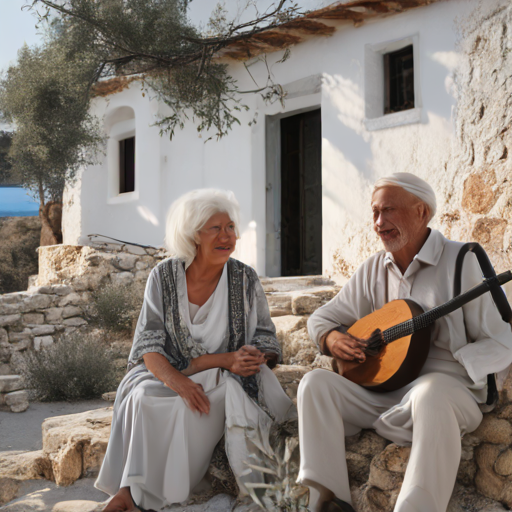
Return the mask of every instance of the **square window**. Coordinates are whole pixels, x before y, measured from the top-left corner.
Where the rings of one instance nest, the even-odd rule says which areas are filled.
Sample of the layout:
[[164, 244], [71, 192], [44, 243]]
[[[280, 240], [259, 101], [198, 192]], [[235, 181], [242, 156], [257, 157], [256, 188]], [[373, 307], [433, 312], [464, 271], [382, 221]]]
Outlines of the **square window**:
[[121, 194], [135, 191], [135, 137], [131, 137], [119, 141], [119, 193]]
[[415, 108], [414, 85], [414, 68], [413, 45], [409, 45], [401, 49], [393, 52], [383, 54], [384, 62], [384, 114], [388, 114]]

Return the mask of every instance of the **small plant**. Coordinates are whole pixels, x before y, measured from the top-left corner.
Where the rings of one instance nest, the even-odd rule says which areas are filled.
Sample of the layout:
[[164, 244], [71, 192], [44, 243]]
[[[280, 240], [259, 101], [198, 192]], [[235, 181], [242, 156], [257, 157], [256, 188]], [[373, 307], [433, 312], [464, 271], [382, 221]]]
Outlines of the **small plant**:
[[115, 389], [118, 383], [117, 372], [112, 351], [107, 345], [91, 335], [75, 332], [58, 342], [38, 352], [29, 351], [20, 358], [19, 370], [24, 378], [27, 387], [32, 390], [37, 398], [43, 401], [69, 401], [98, 398], [104, 393]]
[[141, 303], [133, 286], [129, 286], [111, 283], [99, 289], [93, 294], [92, 301], [88, 314], [90, 322], [108, 331], [118, 331], [129, 330], [137, 316], [140, 309]]

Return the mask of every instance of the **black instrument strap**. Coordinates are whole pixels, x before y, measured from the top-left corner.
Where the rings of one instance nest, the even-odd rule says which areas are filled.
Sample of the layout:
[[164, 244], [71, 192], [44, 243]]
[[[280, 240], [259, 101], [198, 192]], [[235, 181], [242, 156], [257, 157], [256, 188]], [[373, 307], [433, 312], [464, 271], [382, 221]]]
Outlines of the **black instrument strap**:
[[[462, 267], [465, 255], [469, 252], [473, 252], [477, 258], [484, 277], [489, 279], [497, 275], [492, 265], [486, 252], [478, 243], [473, 242], [464, 244], [461, 248], [457, 257], [456, 262], [454, 285], [454, 297], [460, 295], [461, 291], [461, 281]], [[497, 308], [505, 322], [511, 323], [512, 319], [512, 310], [504, 292], [498, 282], [490, 288], [490, 292]], [[488, 374], [487, 379], [488, 391], [486, 405], [493, 405], [497, 403], [499, 399], [499, 394], [497, 388], [495, 374]]]

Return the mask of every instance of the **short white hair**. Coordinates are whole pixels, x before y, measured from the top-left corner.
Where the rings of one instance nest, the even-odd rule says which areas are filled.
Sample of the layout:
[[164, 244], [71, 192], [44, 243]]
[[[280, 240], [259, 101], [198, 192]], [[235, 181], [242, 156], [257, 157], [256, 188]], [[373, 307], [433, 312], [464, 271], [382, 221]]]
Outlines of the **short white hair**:
[[197, 233], [214, 214], [221, 213], [227, 213], [234, 224], [237, 238], [239, 238], [240, 210], [239, 204], [235, 197], [233, 192], [219, 189], [197, 189], [183, 195], [172, 204], [167, 214], [165, 244], [170, 253], [179, 258], [184, 260], [187, 267], [191, 264], [197, 253]]

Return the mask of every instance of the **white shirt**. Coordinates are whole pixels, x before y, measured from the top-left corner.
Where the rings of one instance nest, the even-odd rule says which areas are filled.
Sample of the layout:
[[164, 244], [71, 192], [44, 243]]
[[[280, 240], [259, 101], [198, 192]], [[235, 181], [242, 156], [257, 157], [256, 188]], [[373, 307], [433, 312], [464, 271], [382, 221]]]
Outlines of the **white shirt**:
[[[349, 327], [359, 319], [378, 309], [391, 300], [411, 298], [427, 311], [453, 298], [455, 262], [462, 243], [449, 241], [438, 230], [431, 230], [430, 235], [403, 275], [395, 263], [391, 254], [381, 251], [368, 259], [361, 265], [335, 298], [315, 312], [308, 321], [308, 328], [311, 338], [318, 344], [321, 337], [328, 331], [340, 325]], [[493, 302], [490, 294], [487, 293], [458, 310], [436, 321], [433, 330], [429, 355], [421, 374], [437, 371], [457, 374], [474, 393], [478, 400], [485, 400], [486, 376], [490, 373], [497, 373], [507, 369], [512, 362], [512, 334], [510, 325], [504, 322]], [[482, 282], [482, 275], [477, 259], [471, 252], [465, 258], [462, 273], [462, 292]]]

